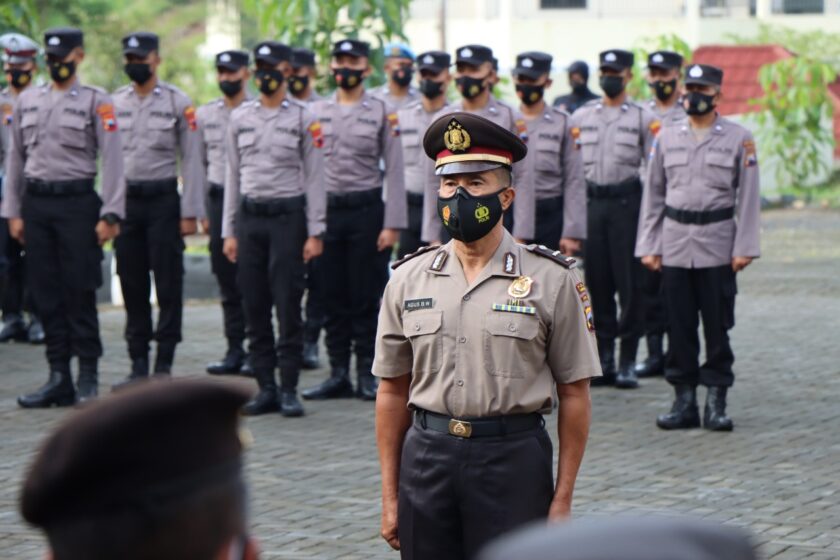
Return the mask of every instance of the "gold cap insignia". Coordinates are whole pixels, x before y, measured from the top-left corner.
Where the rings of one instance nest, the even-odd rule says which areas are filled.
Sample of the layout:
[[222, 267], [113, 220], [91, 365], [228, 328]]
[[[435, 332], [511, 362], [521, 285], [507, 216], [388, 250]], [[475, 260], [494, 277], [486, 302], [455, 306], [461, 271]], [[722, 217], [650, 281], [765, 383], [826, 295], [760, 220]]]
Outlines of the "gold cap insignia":
[[456, 152], [466, 151], [471, 145], [471, 138], [469, 134], [456, 119], [452, 119], [449, 124], [444, 134], [444, 143], [446, 148], [453, 153]]
[[512, 282], [508, 289], [508, 294], [515, 299], [521, 299], [527, 297], [530, 293], [533, 282], [532, 278], [528, 276], [520, 276]]

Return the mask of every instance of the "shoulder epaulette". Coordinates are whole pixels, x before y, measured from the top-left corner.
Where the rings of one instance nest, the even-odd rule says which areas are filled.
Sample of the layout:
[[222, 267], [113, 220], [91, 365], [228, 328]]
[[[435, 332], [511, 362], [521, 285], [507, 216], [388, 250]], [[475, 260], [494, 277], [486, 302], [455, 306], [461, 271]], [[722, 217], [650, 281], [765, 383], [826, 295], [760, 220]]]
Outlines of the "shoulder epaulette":
[[130, 90], [132, 86], [129, 84], [117, 88], [114, 92], [115, 93], [122, 93], [128, 90]]
[[597, 98], [588, 101], [581, 106], [581, 108], [586, 107], [596, 106], [597, 104], [601, 102], [601, 98]]
[[407, 255], [391, 264], [391, 269], [396, 270], [400, 266], [406, 262], [416, 257], [431, 251], [436, 250], [441, 247], [429, 245], [431, 246], [427, 246], [421, 247], [416, 251]]
[[552, 250], [543, 245], [530, 244], [525, 247], [528, 251], [540, 256], [547, 258], [555, 262], [568, 269], [576, 267], [576, 259], [564, 255], [558, 250]]
[[570, 113], [558, 107], [552, 106], [551, 105], [550, 110], [551, 112], [559, 114], [565, 117], [571, 117]]
[[82, 84], [81, 87], [85, 89], [91, 90], [97, 93], [103, 94], [107, 95], [108, 91], [101, 87], [86, 84]]

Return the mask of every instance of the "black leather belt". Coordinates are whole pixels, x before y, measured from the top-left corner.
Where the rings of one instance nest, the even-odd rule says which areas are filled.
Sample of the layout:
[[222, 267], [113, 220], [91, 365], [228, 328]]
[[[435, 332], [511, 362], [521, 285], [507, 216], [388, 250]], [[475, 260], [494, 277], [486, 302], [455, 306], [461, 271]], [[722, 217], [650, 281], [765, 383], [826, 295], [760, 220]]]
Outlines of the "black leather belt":
[[734, 217], [735, 213], [734, 207], [723, 208], [714, 210], [702, 211], [683, 210], [674, 208], [666, 205], [665, 212], [665, 216], [680, 223], [684, 224], [705, 225], [728, 220]]
[[130, 197], [149, 197], [162, 195], [166, 194], [177, 193], [178, 182], [176, 178], [169, 179], [148, 181], [127, 181], [127, 195]]
[[614, 184], [601, 185], [587, 181], [587, 196], [590, 198], [618, 198], [630, 195], [641, 193], [642, 187], [639, 177], [637, 177]]
[[422, 429], [427, 429], [463, 438], [496, 437], [543, 428], [545, 424], [543, 416], [537, 413], [470, 419], [458, 419], [417, 408], [414, 413], [415, 425]]
[[85, 179], [62, 181], [46, 181], [35, 179], [25, 179], [26, 188], [26, 192], [30, 194], [42, 196], [64, 196], [82, 194], [92, 192], [94, 188], [95, 181], [92, 179]]
[[366, 206], [374, 202], [382, 200], [382, 189], [378, 188], [364, 191], [345, 193], [327, 193], [328, 209], [355, 208]]
[[417, 193], [407, 192], [407, 202], [409, 206], [423, 207], [424, 198], [423, 194]]
[[241, 204], [243, 211], [251, 215], [258, 216], [273, 216], [295, 212], [304, 209], [306, 204], [305, 195], [298, 195], [298, 196], [261, 201], [245, 197], [242, 200]]
[[545, 212], [562, 211], [563, 207], [563, 195], [560, 195], [536, 200], [536, 206], [538, 211]]
[[221, 197], [224, 193], [224, 189], [223, 185], [217, 183], [209, 182], [209, 189], [208, 194], [212, 197]]

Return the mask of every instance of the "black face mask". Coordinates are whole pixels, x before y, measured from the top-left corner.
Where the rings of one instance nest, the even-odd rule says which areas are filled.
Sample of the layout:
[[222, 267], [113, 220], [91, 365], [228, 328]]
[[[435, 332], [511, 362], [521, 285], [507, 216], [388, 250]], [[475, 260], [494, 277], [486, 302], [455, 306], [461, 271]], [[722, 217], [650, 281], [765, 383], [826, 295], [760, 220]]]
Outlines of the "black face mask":
[[219, 82], [220, 91], [221, 90], [225, 96], [231, 98], [239, 94], [243, 87], [243, 80], [237, 80], [233, 81], [229, 80], [223, 80]]
[[76, 66], [75, 62], [48, 62], [49, 70], [51, 78], [57, 83], [64, 83], [75, 75]]
[[32, 71], [30, 70], [12, 69], [8, 72], [11, 76], [10, 84], [17, 89], [21, 89], [27, 86], [31, 81]]
[[411, 83], [413, 76], [413, 69], [410, 67], [404, 67], [393, 71], [391, 75], [392, 80], [398, 85], [402, 87], [406, 87]]
[[333, 77], [338, 87], [347, 90], [353, 89], [362, 83], [364, 70], [359, 70], [347, 68], [338, 68], [333, 70]]
[[601, 76], [599, 82], [601, 88], [606, 96], [611, 99], [616, 97], [622, 93], [625, 88], [622, 76], [613, 76], [607, 75], [605, 76]]
[[443, 88], [444, 84], [441, 82], [436, 82], [429, 79], [422, 79], [420, 82], [419, 89], [422, 95], [430, 99], [438, 98], [443, 92]]
[[283, 83], [284, 79], [284, 75], [281, 71], [273, 69], [262, 69], [255, 72], [255, 82], [260, 92], [268, 96], [273, 95], [280, 87]]
[[714, 109], [714, 95], [708, 95], [693, 91], [686, 94], [683, 101], [685, 112], [690, 115], [706, 115]]
[[303, 92], [307, 89], [309, 82], [309, 76], [291, 76], [289, 79], [289, 87], [292, 94], [299, 94]]
[[661, 102], [670, 99], [676, 89], [677, 83], [677, 79], [673, 79], [668, 81], [657, 80], [648, 84], [650, 88], [654, 90], [655, 95]]
[[141, 63], [127, 63], [124, 67], [124, 71], [131, 81], [139, 85], [146, 84], [152, 76], [152, 72], [149, 64]]
[[473, 99], [482, 93], [487, 88], [484, 82], [487, 78], [475, 78], [464, 76], [456, 78], [456, 84], [462, 96], [466, 99]]
[[588, 88], [587, 87], [587, 83], [585, 82], [574, 80], [570, 80], [569, 84], [573, 92], [574, 93], [580, 95], [586, 92]]
[[534, 105], [544, 98], [544, 86], [540, 86], [528, 84], [516, 84], [515, 88], [522, 102], [526, 105]]
[[481, 196], [473, 196], [463, 188], [459, 186], [451, 197], [438, 197], [437, 205], [438, 213], [445, 228], [452, 238], [467, 243], [475, 241], [484, 237], [492, 230], [502, 217], [503, 213], [501, 202], [498, 195], [508, 187], [503, 188], [492, 194]]

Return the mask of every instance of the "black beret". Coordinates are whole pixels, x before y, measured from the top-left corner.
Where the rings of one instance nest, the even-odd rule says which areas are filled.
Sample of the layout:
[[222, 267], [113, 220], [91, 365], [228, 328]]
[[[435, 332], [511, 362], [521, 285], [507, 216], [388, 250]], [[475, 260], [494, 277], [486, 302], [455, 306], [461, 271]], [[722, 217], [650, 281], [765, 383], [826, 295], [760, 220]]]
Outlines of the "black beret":
[[239, 410], [253, 392], [243, 385], [202, 380], [174, 380], [146, 383], [100, 400], [70, 416], [48, 439], [40, 450], [25, 479], [21, 497], [21, 513], [28, 522], [46, 529], [69, 519], [94, 518], [146, 504], [162, 506], [214, 485], [241, 477], [241, 445], [238, 429]]
[[344, 54], [356, 57], [369, 57], [370, 45], [366, 42], [348, 38], [335, 43], [332, 50], [331, 55], [336, 56]]
[[149, 32], [135, 32], [122, 38], [123, 55], [134, 55], [143, 57], [147, 56], [150, 52], [159, 50], [159, 38], [156, 34]]
[[488, 62], [492, 63], [494, 59], [493, 51], [488, 47], [481, 45], [466, 45], [456, 50], [456, 63], [464, 63], [475, 66], [479, 66], [483, 63]]
[[426, 155], [435, 161], [436, 175], [446, 175], [464, 173], [475, 173], [503, 166], [510, 167], [525, 157], [527, 150], [525, 143], [514, 133], [481, 116], [466, 112], [453, 112], [437, 119], [428, 127], [423, 140], [423, 145]]
[[307, 67], [316, 67], [316, 60], [314, 51], [306, 48], [292, 48], [292, 58], [291, 63], [294, 68]]
[[632, 68], [635, 58], [633, 53], [629, 51], [617, 49], [610, 50], [601, 52], [599, 56], [599, 68], [607, 68], [615, 70], [623, 70], [628, 68]]
[[722, 85], [723, 77], [723, 71], [719, 68], [710, 65], [698, 64], [692, 64], [686, 72], [685, 85], [697, 84], [700, 85], [709, 85], [719, 87]]
[[549, 54], [543, 52], [533, 51], [519, 54], [516, 60], [516, 65], [513, 71], [513, 76], [521, 75], [529, 78], [536, 79], [545, 74], [550, 73], [553, 57]]
[[683, 57], [679, 54], [675, 52], [662, 50], [650, 53], [648, 57], [648, 67], [665, 68], [663, 69], [681, 68], [683, 63]]
[[68, 28], [53, 28], [46, 31], [44, 37], [45, 51], [47, 55], [53, 55], [63, 58], [67, 56], [74, 48], [83, 46], [83, 33], [80, 29], [74, 28]]
[[215, 58], [215, 64], [217, 68], [221, 68], [232, 71], [238, 70], [249, 65], [250, 55], [247, 51], [237, 50], [227, 50], [217, 54]]
[[441, 51], [428, 51], [417, 56], [416, 61], [419, 70], [429, 70], [438, 73], [448, 68], [451, 64], [451, 58], [448, 53]]
[[284, 61], [291, 62], [292, 54], [292, 49], [288, 46], [282, 43], [274, 41], [264, 41], [255, 45], [254, 53], [255, 62], [265, 62], [272, 65], [276, 65]]

